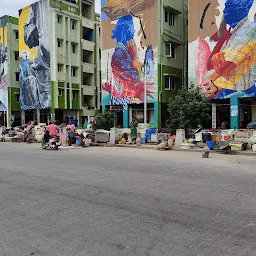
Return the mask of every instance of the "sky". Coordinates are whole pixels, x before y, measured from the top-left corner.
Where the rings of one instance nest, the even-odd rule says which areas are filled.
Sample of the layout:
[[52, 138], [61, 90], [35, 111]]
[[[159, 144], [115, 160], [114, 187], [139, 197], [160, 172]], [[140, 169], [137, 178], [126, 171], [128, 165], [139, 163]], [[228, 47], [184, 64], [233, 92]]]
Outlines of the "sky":
[[[0, 17], [6, 15], [14, 16], [17, 17], [18, 15], [18, 10], [28, 5], [37, 1], [38, 0], [0, 0], [1, 2], [0, 13]], [[96, 10], [97, 13], [100, 13], [100, 4], [101, 0], [95, 0]]]

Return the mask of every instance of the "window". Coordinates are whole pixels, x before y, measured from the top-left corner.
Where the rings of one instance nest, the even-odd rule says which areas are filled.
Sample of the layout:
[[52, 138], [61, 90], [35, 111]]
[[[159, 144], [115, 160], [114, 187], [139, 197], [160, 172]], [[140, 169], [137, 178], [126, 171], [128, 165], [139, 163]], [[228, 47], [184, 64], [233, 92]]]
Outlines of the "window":
[[63, 96], [63, 89], [60, 89], [59, 87], [58, 92], [58, 96], [61, 96], [59, 97]]
[[82, 39], [89, 41], [92, 41], [93, 43], [94, 39], [94, 31], [95, 30], [84, 27], [82, 27], [83, 31], [82, 30], [83, 36], [82, 34]]
[[175, 15], [174, 13], [170, 11], [165, 9], [165, 15], [164, 20], [165, 18], [165, 23], [169, 23], [167, 24], [174, 26], [175, 24]]
[[176, 90], [175, 79], [174, 77], [170, 76], [165, 76], [165, 90]]
[[77, 75], [77, 68], [75, 67], [71, 67], [71, 75], [72, 77], [76, 77]]
[[62, 24], [62, 16], [61, 15], [57, 15], [57, 22], [60, 24]]
[[19, 31], [16, 30], [14, 31], [16, 40], [20, 39], [19, 38]]
[[59, 48], [63, 47], [62, 46], [62, 40], [58, 39], [57, 38], [57, 43]]
[[70, 19], [70, 26], [71, 30], [75, 30], [76, 26], [76, 20]]
[[72, 98], [73, 100], [77, 100], [78, 96], [78, 91], [74, 90], [72, 92]]
[[58, 72], [62, 72], [63, 65], [61, 64], [56, 65], [58, 66]]
[[15, 73], [16, 77], [16, 81], [19, 81], [19, 72], [17, 72]]
[[15, 58], [15, 60], [19, 60], [19, 52], [17, 51], [14, 52]]
[[78, 44], [71, 43], [72, 52], [75, 53], [76, 53], [77, 45]]
[[16, 102], [19, 103], [20, 103], [20, 94], [16, 93], [18, 94], [15, 94], [16, 98]]
[[165, 53], [167, 57], [175, 58], [176, 56], [175, 51], [175, 47], [170, 43], [166, 43], [165, 45], [165, 49], [166, 49]]

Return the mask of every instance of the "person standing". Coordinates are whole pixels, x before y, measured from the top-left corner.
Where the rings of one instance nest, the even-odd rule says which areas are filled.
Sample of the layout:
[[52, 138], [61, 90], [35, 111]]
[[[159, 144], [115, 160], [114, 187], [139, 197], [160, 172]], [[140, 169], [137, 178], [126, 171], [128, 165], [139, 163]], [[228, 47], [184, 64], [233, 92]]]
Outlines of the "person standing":
[[67, 133], [68, 137], [68, 141], [70, 147], [74, 142], [74, 138], [75, 128], [74, 124], [72, 124], [72, 120], [69, 120], [69, 123], [66, 128], [68, 135]]
[[67, 132], [66, 128], [67, 124], [65, 121], [65, 119], [59, 127], [60, 129], [60, 134], [61, 144], [66, 146], [67, 144]]
[[137, 125], [135, 120], [133, 120], [130, 126], [131, 130], [131, 134], [132, 142], [135, 143], [136, 143], [137, 135]]

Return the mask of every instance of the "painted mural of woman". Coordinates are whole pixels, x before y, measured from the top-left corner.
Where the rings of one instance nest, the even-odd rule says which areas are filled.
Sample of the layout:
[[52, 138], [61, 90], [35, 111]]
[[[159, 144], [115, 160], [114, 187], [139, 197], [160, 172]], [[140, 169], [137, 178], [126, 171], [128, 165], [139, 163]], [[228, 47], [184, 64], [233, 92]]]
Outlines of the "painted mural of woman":
[[[116, 39], [116, 45], [115, 50], [112, 56], [111, 65], [113, 80], [111, 88], [104, 88], [105, 90], [109, 90], [110, 94], [115, 97], [121, 99], [130, 98], [134, 98], [140, 101], [144, 101], [144, 88], [143, 61], [139, 58], [138, 47], [134, 39], [135, 34], [136, 32], [133, 19], [135, 18], [131, 15], [126, 15], [119, 18], [116, 24], [115, 28], [112, 32], [112, 39]], [[153, 68], [154, 61], [153, 50], [151, 46], [148, 46], [146, 53], [143, 57], [144, 61], [148, 60], [149, 69]], [[154, 93], [155, 84], [149, 81], [147, 83], [147, 95], [149, 96]], [[148, 72], [152, 73], [152, 70], [148, 70]]]

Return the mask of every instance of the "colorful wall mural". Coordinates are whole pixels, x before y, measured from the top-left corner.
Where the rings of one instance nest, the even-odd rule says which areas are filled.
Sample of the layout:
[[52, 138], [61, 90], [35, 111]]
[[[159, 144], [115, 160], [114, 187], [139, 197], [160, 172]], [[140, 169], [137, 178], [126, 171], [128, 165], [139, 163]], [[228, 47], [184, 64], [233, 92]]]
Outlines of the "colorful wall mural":
[[158, 84], [157, 65], [158, 67], [157, 30], [157, 0], [102, 0], [102, 56], [101, 62], [102, 76], [103, 105], [122, 105], [126, 111], [129, 104], [139, 104], [144, 102], [144, 86], [146, 78], [147, 90], [147, 102], [158, 102], [157, 92]]
[[7, 38], [6, 15], [5, 17], [0, 18], [0, 111], [7, 111], [8, 109], [8, 61], [7, 56], [8, 58]]
[[51, 86], [50, 63], [50, 13], [48, 0], [42, 0], [20, 10], [19, 21], [19, 41], [20, 63], [20, 101], [22, 110], [39, 109], [46, 109], [51, 107]]
[[256, 20], [255, 16], [256, 12], [256, 1], [252, 0], [189, 0], [189, 44], [188, 48], [189, 54], [189, 68], [188, 77], [190, 84], [194, 84], [202, 89], [203, 94], [209, 99], [222, 99], [231, 97], [238, 94], [242, 97], [249, 97], [256, 96], [256, 85], [255, 87], [256, 78]]

